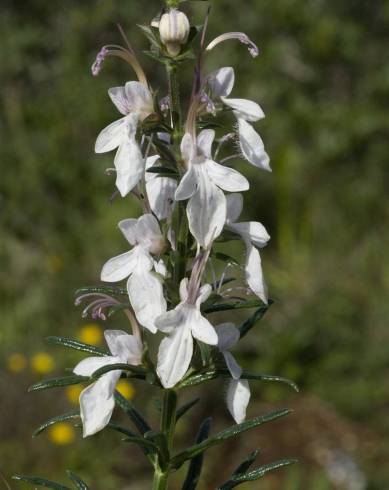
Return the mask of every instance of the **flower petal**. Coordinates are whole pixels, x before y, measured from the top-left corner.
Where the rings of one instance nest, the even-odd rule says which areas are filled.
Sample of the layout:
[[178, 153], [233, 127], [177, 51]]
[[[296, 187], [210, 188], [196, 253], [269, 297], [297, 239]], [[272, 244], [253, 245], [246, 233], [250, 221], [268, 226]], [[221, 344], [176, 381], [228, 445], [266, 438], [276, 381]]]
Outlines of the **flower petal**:
[[190, 328], [186, 326], [179, 326], [167, 338], [163, 339], [160, 345], [158, 355], [157, 372], [162, 384], [166, 388], [171, 388], [177, 384], [184, 376], [190, 364], [193, 352], [193, 342]]
[[120, 281], [124, 279], [130, 275], [134, 270], [138, 262], [138, 255], [136, 252], [136, 246], [132, 251], [126, 252], [107, 261], [104, 265], [101, 272], [101, 280], [105, 282], [115, 282]]
[[215, 136], [215, 131], [212, 129], [203, 129], [199, 134], [197, 138], [197, 147], [201, 154], [208, 158], [212, 158], [212, 146]]
[[187, 300], [188, 296], [188, 285], [189, 281], [186, 277], [182, 279], [179, 286], [179, 293], [181, 301], [181, 302], [185, 302]]
[[160, 253], [163, 247], [164, 243], [159, 224], [156, 218], [151, 214], [146, 214], [141, 216], [138, 220], [136, 232], [137, 236], [137, 240], [140, 245], [145, 251], [156, 254]]
[[210, 89], [213, 97], [227, 97], [231, 92], [233, 88], [235, 80], [235, 76], [234, 71], [232, 67], [224, 67], [210, 73], [207, 78], [207, 82]]
[[106, 330], [104, 333], [107, 344], [112, 354], [117, 357], [120, 358], [121, 362], [133, 365], [140, 365], [143, 347], [139, 339], [133, 335], [130, 335], [123, 331], [119, 330]]
[[243, 195], [236, 193], [232, 194], [226, 195], [227, 205], [227, 223], [230, 224], [235, 222], [239, 217], [243, 209]]
[[191, 313], [187, 320], [187, 324], [190, 324], [193, 337], [200, 341], [209, 345], [217, 345], [218, 341], [218, 337], [216, 332], [214, 328], [208, 320], [201, 315], [200, 311], [192, 307]]
[[231, 349], [239, 341], [240, 337], [240, 332], [238, 328], [234, 324], [230, 322], [226, 322], [217, 326], [218, 343], [218, 347], [220, 351], [225, 351]]
[[[160, 156], [158, 155], [152, 155], [154, 156], [147, 157], [145, 166], [146, 170], [152, 167], [160, 158]], [[155, 179], [157, 176], [154, 174], [149, 172], [145, 174], [145, 180], [147, 181], [151, 179]]]
[[139, 82], [135, 81], [131, 81], [126, 83], [125, 88], [125, 93], [128, 101], [129, 111], [139, 113], [142, 119], [148, 115], [153, 111], [153, 101], [152, 96], [150, 92], [145, 85]]
[[193, 196], [198, 189], [198, 177], [194, 165], [190, 164], [187, 171], [182, 178], [175, 192], [175, 200], [177, 201], [184, 200], [188, 199]]
[[116, 356], [93, 357], [93, 356], [82, 360], [77, 364], [73, 370], [74, 374], [82, 376], [92, 376], [93, 373], [102, 367], [113, 364], [120, 363], [120, 359]]
[[226, 218], [226, 199], [222, 191], [212, 182], [204, 171], [198, 172], [199, 182], [199, 188], [197, 193], [190, 198], [187, 207], [187, 213], [190, 231], [197, 241], [200, 246], [207, 247], [213, 240], [219, 236], [224, 226]]
[[208, 299], [212, 292], [212, 288], [211, 285], [207, 284], [206, 284], [201, 287], [200, 287], [196, 301], [196, 306], [199, 310], [200, 309], [200, 305], [206, 301]]
[[174, 198], [177, 187], [177, 183], [176, 180], [168, 177], [157, 177], [147, 181], [146, 185], [146, 189], [150, 205], [152, 210], [160, 221], [161, 220], [167, 219], [172, 213], [174, 205]]
[[144, 165], [144, 160], [138, 144], [134, 138], [127, 136], [120, 145], [115, 157], [114, 164], [117, 172], [116, 185], [122, 197], [125, 197], [139, 182], [143, 176], [145, 168]]
[[181, 153], [183, 158], [187, 163], [192, 161], [195, 155], [195, 149], [193, 140], [192, 136], [188, 133], [187, 134], [186, 132], [181, 141], [181, 147], [180, 145]]
[[242, 370], [232, 354], [228, 351], [224, 351], [223, 354], [227, 367], [231, 374], [232, 378], [236, 380], [240, 378], [242, 374]]
[[118, 147], [126, 136], [126, 118], [124, 117], [112, 123], [101, 131], [97, 138], [95, 145], [95, 153], [103, 153], [111, 151]]
[[265, 151], [263, 142], [261, 138], [254, 128], [243, 119], [238, 119], [239, 137], [239, 142], [243, 157], [255, 166], [264, 170], [271, 172], [270, 163], [270, 159]]
[[113, 87], [108, 90], [108, 92], [109, 96], [114, 104], [121, 114], [126, 115], [130, 112], [130, 109], [126, 95], [124, 87]]
[[232, 99], [220, 97], [224, 104], [232, 108], [236, 117], [241, 118], [247, 121], [254, 122], [264, 118], [265, 116], [264, 112], [258, 104], [252, 101], [245, 99]]
[[267, 287], [264, 279], [263, 274], [260, 255], [257, 249], [247, 241], [246, 243], [247, 251], [246, 262], [245, 267], [246, 279], [249, 286], [252, 291], [266, 304], [268, 303]]
[[96, 433], [103, 429], [109, 422], [115, 406], [114, 396], [113, 396], [116, 384], [121, 374], [121, 370], [116, 371], [112, 371], [104, 375], [97, 381], [83, 390], [80, 396], [80, 414], [83, 425], [83, 436], [87, 437]]
[[131, 219], [126, 219], [119, 222], [118, 226], [129, 243], [134, 246], [137, 242], [136, 235], [137, 224], [138, 220], [137, 219], [129, 218]]
[[219, 164], [211, 160], [207, 160], [206, 165], [207, 172], [209, 176], [215, 184], [225, 191], [236, 192], [244, 191], [249, 189], [249, 183], [247, 179], [241, 174], [237, 171], [233, 169]]
[[181, 326], [185, 320], [182, 309], [179, 304], [175, 309], [169, 311], [159, 316], [155, 320], [155, 324], [156, 328], [164, 333], [170, 333]]
[[236, 423], [240, 423], [244, 421], [246, 417], [246, 411], [250, 398], [250, 389], [247, 380], [231, 380], [229, 384], [227, 395], [227, 405], [230, 412]]
[[138, 268], [129, 278], [127, 283], [127, 287], [130, 301], [135, 313], [136, 317], [140, 324], [154, 334], [157, 330], [155, 323], [156, 318], [166, 312], [167, 304], [163, 294], [162, 284], [159, 278], [154, 274]]
[[241, 222], [237, 223], [230, 224], [231, 229], [245, 238], [249, 239], [252, 243], [258, 247], [262, 248], [267, 244], [270, 239], [270, 236], [263, 225], [258, 222]]

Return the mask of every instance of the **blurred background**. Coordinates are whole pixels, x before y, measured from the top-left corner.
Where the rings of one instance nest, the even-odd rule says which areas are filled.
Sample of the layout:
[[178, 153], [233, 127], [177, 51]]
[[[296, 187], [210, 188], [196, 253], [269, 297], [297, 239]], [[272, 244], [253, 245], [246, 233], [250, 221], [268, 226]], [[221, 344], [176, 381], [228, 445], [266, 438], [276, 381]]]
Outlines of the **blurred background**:
[[[300, 464], [244, 488], [271, 490], [384, 490], [389, 488], [389, 352], [389, 260], [384, 252], [389, 242], [388, 219], [388, 127], [389, 65], [386, 61], [389, 37], [389, 2], [385, 0], [213, 0], [208, 39], [226, 31], [244, 30], [261, 48], [261, 56], [253, 61], [241, 44], [230, 42], [214, 50], [207, 58], [206, 70], [234, 65], [237, 79], [233, 96], [258, 100], [268, 117], [256, 125], [272, 158], [273, 175], [261, 172], [243, 162], [238, 168], [251, 178], [251, 190], [246, 195], [246, 217], [263, 221], [273, 238], [262, 255], [271, 297], [275, 303], [236, 355], [249, 370], [291, 377], [302, 389], [296, 396], [288, 387], [252, 383], [253, 395], [248, 414], [253, 416], [275, 407], [294, 407], [294, 415], [255, 431], [208, 454], [201, 490], [215, 489], [249, 451], [262, 447], [261, 463], [284, 457], [298, 457]], [[30, 434], [46, 419], [76, 408], [79, 391], [75, 387], [27, 395], [27, 387], [42, 378], [56, 376], [75, 365], [81, 356], [44, 344], [47, 335], [64, 335], [100, 345], [105, 324], [81, 319], [81, 310], [73, 305], [77, 287], [98, 283], [101, 264], [124, 249], [125, 243], [115, 225], [137, 211], [129, 199], [109, 203], [114, 181], [103, 172], [112, 164], [112, 154], [95, 156], [93, 149], [98, 132], [118, 116], [105, 91], [134, 77], [123, 62], [109, 59], [98, 79], [90, 76], [90, 66], [102, 44], [122, 42], [115, 24], [120, 22], [139, 53], [149, 47], [136, 25], [149, 22], [161, 6], [157, 0], [2, 0], [0, 22], [0, 101], [1, 105], [0, 260], [1, 327], [0, 332], [0, 470], [8, 481], [13, 473], [36, 474], [66, 483], [65, 469], [72, 468], [96, 490], [150, 489], [149, 470], [139, 450], [121, 443], [118, 435], [106, 432], [82, 441], [80, 430], [65, 422], [33, 440]], [[231, 424], [221, 390], [211, 383], [201, 402], [179, 427], [179, 439], [190, 444], [201, 420], [212, 412], [215, 430]], [[121, 392], [147, 411], [151, 423], [158, 421], [158, 400], [142, 386], [121, 382]], [[166, 87], [163, 71], [146, 57], [141, 58], [153, 86]], [[202, 24], [208, 3], [190, 2], [183, 4], [195, 24]], [[182, 81], [189, 86], [193, 68], [188, 64]], [[10, 482], [12, 489], [29, 488], [22, 483]], [[123, 327], [118, 316], [111, 327]], [[195, 397], [195, 389], [184, 396]]]

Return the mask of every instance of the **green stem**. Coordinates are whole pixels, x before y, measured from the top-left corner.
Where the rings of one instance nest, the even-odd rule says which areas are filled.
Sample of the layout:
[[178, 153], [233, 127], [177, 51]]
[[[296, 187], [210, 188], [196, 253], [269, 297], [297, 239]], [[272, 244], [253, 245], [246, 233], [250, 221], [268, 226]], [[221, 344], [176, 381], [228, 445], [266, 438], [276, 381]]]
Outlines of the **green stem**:
[[168, 77], [169, 95], [171, 107], [171, 114], [173, 133], [173, 137], [175, 145], [179, 141], [181, 134], [181, 111], [179, 93], [179, 87], [177, 75], [177, 65], [173, 62], [171, 62], [166, 64], [167, 75]]
[[162, 472], [158, 470], [156, 470], [154, 476], [152, 490], [166, 490], [168, 487], [168, 480], [169, 474], [166, 472]]

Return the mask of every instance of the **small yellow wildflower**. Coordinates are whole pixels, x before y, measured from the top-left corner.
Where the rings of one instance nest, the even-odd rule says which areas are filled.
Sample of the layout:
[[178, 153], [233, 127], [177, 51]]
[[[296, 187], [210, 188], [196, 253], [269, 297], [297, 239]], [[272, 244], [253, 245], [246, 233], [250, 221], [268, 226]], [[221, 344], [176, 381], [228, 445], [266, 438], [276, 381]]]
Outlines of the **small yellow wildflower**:
[[132, 399], [135, 393], [135, 390], [132, 384], [127, 381], [123, 379], [122, 379], [118, 381], [116, 388], [122, 396], [128, 400]]
[[71, 424], [65, 422], [61, 422], [54, 425], [49, 428], [48, 436], [52, 443], [60, 446], [65, 445], [71, 444], [75, 439], [75, 430]]
[[46, 258], [46, 262], [47, 268], [49, 272], [54, 274], [59, 272], [63, 267], [63, 260], [61, 256], [57, 255], [50, 255]]
[[83, 386], [79, 385], [72, 385], [67, 387], [66, 388], [65, 392], [68, 400], [72, 403], [77, 405], [79, 402], [79, 397], [84, 388]]
[[87, 324], [80, 328], [78, 335], [78, 339], [82, 342], [92, 345], [97, 345], [101, 344], [103, 337], [102, 330], [99, 325], [94, 323], [89, 323], [91, 324]]
[[51, 372], [54, 370], [55, 364], [53, 357], [47, 353], [43, 352], [39, 352], [32, 357], [31, 362], [32, 369], [39, 374], [46, 374]]
[[8, 370], [14, 373], [18, 373], [24, 370], [26, 366], [27, 362], [26, 358], [23, 354], [19, 353], [14, 353], [10, 355], [9, 355], [7, 359], [7, 364]]

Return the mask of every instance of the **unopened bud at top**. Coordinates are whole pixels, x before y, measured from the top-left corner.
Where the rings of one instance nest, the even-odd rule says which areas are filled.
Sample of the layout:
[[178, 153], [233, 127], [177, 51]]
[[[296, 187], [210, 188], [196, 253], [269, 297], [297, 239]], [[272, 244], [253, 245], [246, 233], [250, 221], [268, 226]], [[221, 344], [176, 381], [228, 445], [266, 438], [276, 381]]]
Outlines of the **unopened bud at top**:
[[166, 46], [168, 53], [172, 56], [177, 56], [180, 52], [181, 46], [187, 42], [190, 29], [189, 21], [186, 15], [182, 12], [176, 9], [172, 9], [162, 15], [159, 24], [159, 32], [162, 43]]

